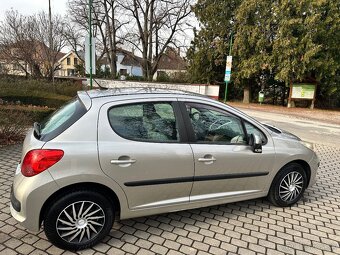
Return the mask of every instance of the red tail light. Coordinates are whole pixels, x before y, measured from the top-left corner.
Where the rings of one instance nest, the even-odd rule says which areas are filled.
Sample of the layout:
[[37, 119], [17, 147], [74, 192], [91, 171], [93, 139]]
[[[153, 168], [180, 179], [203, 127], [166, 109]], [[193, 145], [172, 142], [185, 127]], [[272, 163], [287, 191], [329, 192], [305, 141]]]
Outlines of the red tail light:
[[21, 171], [24, 176], [29, 177], [36, 175], [44, 171], [56, 163], [63, 157], [64, 153], [62, 150], [48, 150], [40, 149], [38, 150], [32, 150], [28, 152], [25, 156], [21, 167]]

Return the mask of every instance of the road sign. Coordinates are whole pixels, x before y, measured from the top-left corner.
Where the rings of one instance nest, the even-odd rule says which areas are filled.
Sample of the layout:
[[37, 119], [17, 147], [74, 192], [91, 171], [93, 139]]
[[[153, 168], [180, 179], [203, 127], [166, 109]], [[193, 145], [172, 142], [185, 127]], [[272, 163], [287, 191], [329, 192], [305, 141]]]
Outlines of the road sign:
[[227, 56], [226, 64], [225, 75], [224, 81], [227, 82], [229, 82], [231, 77], [231, 73], [232, 61], [232, 56]]
[[90, 62], [91, 62], [90, 59], [92, 60], [92, 74], [96, 74], [96, 66], [95, 61], [96, 63], [95, 52], [95, 39], [96, 38], [92, 37], [92, 57], [90, 57], [90, 40], [88, 36], [85, 39], [85, 65], [86, 73], [89, 74], [90, 74], [91, 65]]

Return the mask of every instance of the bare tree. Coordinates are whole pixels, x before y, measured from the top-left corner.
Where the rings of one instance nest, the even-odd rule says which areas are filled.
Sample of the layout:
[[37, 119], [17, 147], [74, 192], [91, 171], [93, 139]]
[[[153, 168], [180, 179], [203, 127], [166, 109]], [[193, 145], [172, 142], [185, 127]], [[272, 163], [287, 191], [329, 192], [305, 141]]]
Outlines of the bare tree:
[[[96, 52], [98, 56], [97, 60], [100, 61], [105, 55], [109, 63], [111, 71], [111, 77], [113, 78], [117, 75], [116, 57], [118, 46], [121, 42], [118, 38], [123, 37], [120, 33], [122, 26], [126, 24], [128, 21], [123, 22], [121, 18], [120, 7], [115, 0], [95, 0], [93, 3], [92, 13], [93, 21], [93, 35], [97, 38]], [[68, 11], [71, 22], [66, 32], [66, 36], [73, 49], [77, 52], [77, 48], [81, 47], [82, 38], [87, 35], [89, 30], [88, 23], [88, 0], [73, 0], [68, 2]], [[79, 36], [81, 32], [83, 36]]]
[[[36, 44], [31, 41], [34, 40], [34, 26], [29, 17], [21, 15], [16, 11], [11, 10], [11, 11], [6, 12], [4, 20], [0, 24], [0, 43], [2, 59], [6, 61], [6, 63], [15, 65], [20, 67], [27, 77], [31, 74], [34, 76], [41, 76], [41, 72], [39, 67], [34, 58], [34, 53], [36, 50]], [[30, 66], [30, 70], [26, 69], [28, 64]]]
[[170, 1], [166, 0], [121, 0], [121, 5], [132, 18], [132, 23], [131, 21], [125, 29], [128, 31], [124, 41], [130, 44], [141, 52], [143, 60], [142, 66], [143, 70], [143, 76], [150, 81], [156, 71], [161, 57], [169, 46], [180, 46], [176, 37], [187, 26], [186, 22], [188, 17], [191, 13], [191, 0], [174, 0]]
[[[49, 77], [52, 81], [55, 71], [60, 68], [57, 64], [59, 52], [66, 46], [66, 38], [64, 37], [64, 33], [65, 23], [60, 15], [53, 15], [51, 20], [52, 26], [52, 31], [51, 43], [50, 40], [50, 35], [49, 37], [50, 32], [49, 27], [45, 25], [49, 23], [49, 17], [47, 13], [41, 12], [34, 18], [36, 40], [40, 42], [42, 45], [40, 50], [42, 58], [46, 62], [44, 70], [44, 76]], [[51, 45], [48, 47], [45, 45]]]
[[6, 60], [19, 66], [25, 72], [27, 76], [31, 75], [35, 77], [48, 77], [52, 78], [54, 72], [57, 68], [56, 64], [57, 60], [57, 56], [60, 51], [65, 45], [65, 41], [63, 35], [63, 25], [61, 17], [57, 16], [54, 16], [52, 22], [54, 28], [52, 33], [53, 43], [53, 48], [51, 49], [47, 46], [49, 43], [49, 31], [47, 26], [48, 22], [48, 15], [43, 12], [36, 15], [26, 16], [20, 14], [16, 11], [13, 10], [6, 12], [5, 19], [0, 24], [0, 44], [2, 55]]

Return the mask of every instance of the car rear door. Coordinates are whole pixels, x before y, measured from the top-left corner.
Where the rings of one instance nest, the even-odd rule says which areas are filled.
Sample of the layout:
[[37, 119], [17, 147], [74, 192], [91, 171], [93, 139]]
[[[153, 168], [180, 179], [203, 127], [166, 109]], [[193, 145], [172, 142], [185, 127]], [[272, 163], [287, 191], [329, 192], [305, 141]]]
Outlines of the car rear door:
[[191, 202], [202, 200], [217, 199], [234, 197], [251, 196], [263, 192], [264, 182], [267, 181], [269, 174], [272, 169], [275, 156], [273, 145], [271, 140], [266, 140], [262, 153], [254, 153], [251, 148], [247, 143], [247, 135], [249, 135], [250, 131], [249, 126], [259, 132], [252, 124], [247, 123], [248, 130], [248, 134], [243, 121], [241, 118], [223, 109], [196, 101], [197, 102], [181, 102], [181, 108], [189, 130], [188, 134], [192, 134], [190, 144], [193, 151], [195, 163], [195, 174], [193, 187], [190, 198]]
[[187, 141], [186, 133], [179, 107], [175, 98], [162, 98], [161, 100], [157, 99], [149, 100], [144, 99], [106, 103], [101, 107], [98, 122], [98, 148], [100, 164], [105, 173], [122, 187], [127, 197], [130, 209], [140, 209], [185, 203], [189, 201], [189, 195], [193, 184], [194, 166], [192, 151]]

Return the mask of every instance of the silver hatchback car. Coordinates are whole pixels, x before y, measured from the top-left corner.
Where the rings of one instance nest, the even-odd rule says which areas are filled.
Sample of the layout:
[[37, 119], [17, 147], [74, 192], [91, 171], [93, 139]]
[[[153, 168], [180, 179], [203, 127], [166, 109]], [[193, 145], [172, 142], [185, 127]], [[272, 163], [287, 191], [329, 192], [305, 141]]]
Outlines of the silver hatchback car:
[[307, 187], [314, 184], [319, 161], [311, 145], [293, 135], [270, 126], [263, 125], [240, 111], [212, 99], [187, 92], [145, 88], [124, 88], [120, 89], [83, 91], [40, 124], [36, 123], [24, 141], [22, 157], [15, 173], [11, 194], [11, 212], [14, 218], [30, 231], [38, 231], [43, 223], [46, 235], [52, 243], [63, 249], [76, 250], [93, 246], [108, 234], [112, 227], [115, 217], [124, 219], [251, 199], [267, 196], [270, 202], [277, 206], [290, 206], [299, 200]]

